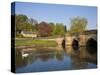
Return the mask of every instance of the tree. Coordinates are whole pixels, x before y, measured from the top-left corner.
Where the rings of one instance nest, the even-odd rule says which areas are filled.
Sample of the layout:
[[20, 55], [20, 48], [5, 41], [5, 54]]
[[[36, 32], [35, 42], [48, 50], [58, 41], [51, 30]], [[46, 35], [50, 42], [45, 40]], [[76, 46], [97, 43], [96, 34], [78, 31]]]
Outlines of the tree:
[[50, 36], [52, 31], [52, 28], [51, 27], [48, 23], [44, 22], [40, 22], [42, 23], [38, 24], [38, 31], [39, 35], [43, 37], [48, 36]]
[[85, 30], [86, 30], [87, 24], [88, 22], [86, 18], [80, 17], [75, 17], [71, 19], [71, 23], [69, 24], [71, 24], [70, 31], [72, 33], [76, 33], [81, 32]]
[[67, 26], [64, 26], [64, 29], [66, 33], [67, 31]]
[[37, 31], [38, 21], [32, 18], [31, 19], [30, 17], [29, 22], [32, 26], [32, 31]]
[[56, 26], [55, 35], [58, 35], [63, 36], [65, 33], [65, 28], [63, 24], [61, 23], [56, 23]]
[[55, 34], [56, 29], [56, 25], [52, 22], [48, 24], [51, 26], [52, 30], [51, 35], [54, 36]]
[[29, 21], [28, 20], [27, 16], [23, 15], [16, 15], [15, 19], [16, 27], [16, 31], [20, 31], [24, 29], [25, 28], [25, 24]]
[[53, 33], [55, 35], [63, 36], [65, 33], [65, 28], [63, 24], [61, 23], [56, 23]]
[[58, 23], [54, 24], [55, 23], [48, 23], [51, 25], [52, 29], [52, 36], [57, 36], [55, 35], [62, 36], [65, 34], [66, 28], [62, 23]]
[[15, 16], [16, 28], [16, 32], [18, 32], [18, 33], [22, 31], [36, 31], [36, 27], [38, 23], [35, 19], [29, 18], [25, 15], [21, 14]]

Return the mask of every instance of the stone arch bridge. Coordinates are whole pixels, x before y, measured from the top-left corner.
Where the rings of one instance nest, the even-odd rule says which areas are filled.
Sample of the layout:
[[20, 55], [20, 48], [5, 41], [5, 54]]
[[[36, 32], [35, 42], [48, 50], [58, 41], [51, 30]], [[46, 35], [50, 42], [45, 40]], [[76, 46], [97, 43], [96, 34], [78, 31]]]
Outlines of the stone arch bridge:
[[[65, 39], [65, 45], [68, 46], [75, 44], [73, 43], [75, 42], [79, 44], [79, 46], [84, 46], [88, 45], [92, 46], [93, 43], [94, 45], [94, 42], [96, 47], [97, 45], [97, 30], [88, 30], [80, 33], [74, 34], [66, 34]], [[91, 44], [91, 43], [92, 43], [92, 44]]]
[[[78, 43], [79, 46], [86, 46], [87, 44], [91, 45], [91, 41], [93, 43], [97, 43], [97, 30], [88, 30], [80, 33], [72, 34], [66, 33], [64, 37], [50, 38], [43, 38], [43, 40], [52, 40], [56, 41], [58, 45], [60, 45], [64, 44], [66, 46], [72, 46], [72, 45], [74, 42]], [[42, 39], [41, 38], [41, 40], [42, 40]]]

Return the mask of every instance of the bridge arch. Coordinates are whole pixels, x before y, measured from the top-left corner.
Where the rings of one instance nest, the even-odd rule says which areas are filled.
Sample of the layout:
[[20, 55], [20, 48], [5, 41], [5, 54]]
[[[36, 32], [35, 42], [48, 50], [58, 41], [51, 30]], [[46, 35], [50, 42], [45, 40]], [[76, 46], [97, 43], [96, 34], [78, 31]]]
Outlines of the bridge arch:
[[72, 46], [79, 46], [79, 40], [75, 39], [73, 39], [72, 44]]
[[86, 42], [86, 46], [95, 47], [97, 46], [97, 41], [93, 38], [89, 38]]
[[62, 47], [65, 48], [65, 39], [63, 39], [62, 42]]
[[74, 46], [77, 46], [78, 48], [79, 44], [79, 37], [75, 35], [75, 36], [72, 37], [72, 44], [70, 45]]
[[91, 38], [89, 38], [86, 43], [86, 47], [87, 51], [91, 54], [93, 54], [97, 53], [97, 41], [95, 39]]

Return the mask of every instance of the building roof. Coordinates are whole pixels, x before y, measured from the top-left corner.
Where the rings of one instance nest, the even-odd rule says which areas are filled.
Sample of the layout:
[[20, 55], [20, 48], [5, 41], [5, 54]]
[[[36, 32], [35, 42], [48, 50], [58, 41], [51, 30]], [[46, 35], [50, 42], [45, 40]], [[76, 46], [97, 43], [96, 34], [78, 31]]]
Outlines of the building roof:
[[25, 31], [21, 31], [25, 34], [37, 34], [37, 32]]

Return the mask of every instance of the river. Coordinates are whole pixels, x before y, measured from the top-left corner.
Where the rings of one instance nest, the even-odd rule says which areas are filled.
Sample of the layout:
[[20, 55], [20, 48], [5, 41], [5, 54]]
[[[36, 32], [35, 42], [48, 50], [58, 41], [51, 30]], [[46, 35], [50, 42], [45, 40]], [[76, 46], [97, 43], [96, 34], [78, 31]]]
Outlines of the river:
[[41, 47], [22, 49], [16, 49], [16, 58], [15, 60], [16, 64], [15, 62], [16, 69], [16, 73], [20, 73], [35, 72], [51, 71], [67, 70], [71, 70], [86, 69], [90, 69], [97, 68], [97, 51], [93, 48], [81, 47], [77, 48], [73, 48], [70, 46], [69, 46], [65, 48], [59, 47]]

